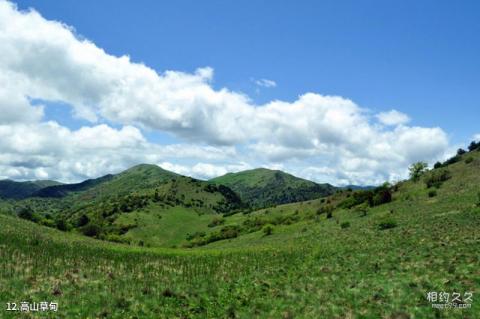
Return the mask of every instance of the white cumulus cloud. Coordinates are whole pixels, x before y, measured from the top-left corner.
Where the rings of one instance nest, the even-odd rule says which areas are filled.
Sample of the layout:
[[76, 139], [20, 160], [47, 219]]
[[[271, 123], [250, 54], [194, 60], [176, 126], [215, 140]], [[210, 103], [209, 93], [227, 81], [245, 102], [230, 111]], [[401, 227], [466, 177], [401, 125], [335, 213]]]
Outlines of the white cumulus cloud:
[[[444, 157], [449, 145], [447, 134], [440, 128], [408, 126], [410, 119], [407, 115], [395, 110], [370, 116], [370, 112], [347, 98], [307, 92], [291, 102], [276, 100], [258, 106], [245, 94], [225, 88], [215, 89], [211, 84], [215, 71], [209, 67], [199, 68], [192, 73], [169, 70], [160, 72], [141, 63], [133, 62], [127, 55], [118, 57], [107, 53], [92, 42], [76, 35], [74, 29], [60, 22], [48, 20], [35, 11], [20, 12], [12, 3], [0, 0], [0, 175], [15, 178], [59, 178], [73, 180], [117, 171], [142, 161], [164, 165], [166, 169], [207, 178], [243, 167], [281, 167], [288, 171], [320, 181], [327, 180], [333, 183], [374, 183], [403, 176], [409, 163], [416, 160], [432, 161]], [[88, 120], [91, 124], [80, 129], [73, 130], [44, 118], [44, 110], [49, 101], [62, 102], [71, 106], [75, 116]], [[149, 142], [142, 133], [146, 129], [174, 135], [180, 142], [173, 145], [161, 145]], [[275, 81], [263, 79], [256, 84], [274, 88]], [[46, 106], [32, 105], [32, 99], [42, 100]]]
[[407, 115], [396, 110], [391, 110], [391, 111], [379, 113], [377, 116], [378, 120], [383, 124], [388, 125], [393, 125], [391, 126], [406, 124], [411, 120], [408, 115]]

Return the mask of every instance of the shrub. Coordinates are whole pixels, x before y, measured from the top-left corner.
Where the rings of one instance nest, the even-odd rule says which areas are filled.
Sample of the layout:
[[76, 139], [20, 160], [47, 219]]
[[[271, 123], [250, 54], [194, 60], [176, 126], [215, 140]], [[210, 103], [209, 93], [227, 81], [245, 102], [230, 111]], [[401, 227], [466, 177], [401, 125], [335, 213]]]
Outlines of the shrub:
[[438, 169], [442, 167], [444, 165], [440, 162], [436, 162], [434, 165], [434, 169]]
[[39, 224], [40, 223], [42, 225], [53, 228], [56, 226], [55, 222], [51, 219], [46, 218], [44, 219], [40, 218]]
[[191, 247], [196, 246], [200, 246], [205, 245], [209, 243], [221, 240], [233, 238], [237, 237], [240, 229], [238, 225], [227, 225], [229, 226], [225, 226], [219, 231], [213, 232], [208, 235], [209, 236], [199, 237], [195, 237], [191, 242]]
[[106, 238], [107, 241], [115, 242], [120, 243], [126, 244], [130, 244], [131, 240], [129, 239], [116, 234], [109, 234]]
[[460, 147], [457, 151], [457, 155], [460, 156], [466, 153], [466, 151], [461, 148]]
[[372, 201], [372, 205], [370, 206], [376, 206], [391, 202], [392, 200], [392, 195], [388, 185], [384, 185], [375, 189], [374, 194]]
[[62, 219], [58, 219], [56, 222], [56, 228], [62, 231], [65, 231], [69, 230], [69, 226], [66, 221]]
[[437, 191], [435, 190], [431, 190], [428, 192], [428, 196], [431, 198], [437, 196]]
[[196, 238], [202, 238], [206, 236], [206, 233], [202, 231], [200, 232], [196, 231], [198, 232], [196, 232], [192, 234], [187, 233], [189, 234], [187, 234], [186, 239], [190, 241], [191, 240], [192, 240]]
[[365, 204], [360, 205], [356, 208], [356, 212], [360, 213], [360, 217], [364, 217], [367, 216], [368, 208], [368, 207], [367, 203], [363, 203]]
[[22, 207], [17, 210], [17, 216], [23, 219], [35, 222], [38, 222], [39, 220], [38, 216], [35, 215], [33, 211], [29, 206], [25, 206], [27, 207]]
[[223, 224], [226, 221], [221, 217], [215, 217], [208, 225], [208, 227], [215, 227]]
[[424, 162], [419, 162], [412, 164], [409, 168], [409, 174], [411, 179], [416, 182], [417, 181], [418, 181], [421, 175], [427, 170], [428, 166], [428, 164]]
[[397, 226], [397, 222], [392, 218], [388, 217], [387, 218], [383, 218], [378, 224], [378, 229], [380, 230], [384, 230], [394, 228]]
[[470, 150], [468, 151], [473, 151], [477, 149], [479, 149], [480, 151], [480, 142], [472, 141], [468, 148]]
[[283, 224], [285, 225], [289, 225], [294, 223], [298, 221], [301, 218], [297, 215], [293, 215], [295, 214], [291, 215], [283, 215], [275, 217], [275, 218], [272, 222], [272, 224], [277, 225]]
[[474, 159], [472, 158], [474, 157], [468, 157], [465, 161], [466, 164], [468, 164], [472, 163]]
[[83, 215], [78, 219], [77, 223], [77, 227], [81, 227], [87, 225], [89, 223], [89, 219], [88, 216], [84, 215]]
[[340, 225], [342, 229], [345, 229], [350, 227], [350, 222], [342, 222]]
[[92, 224], [88, 224], [84, 226], [83, 227], [81, 230], [82, 233], [87, 236], [92, 237], [96, 237], [100, 234], [101, 230], [99, 226]]
[[326, 218], [329, 219], [331, 219], [333, 217], [333, 213], [334, 212], [331, 211], [327, 212]]
[[254, 217], [256, 218], [249, 218], [244, 221], [243, 224], [246, 228], [247, 230], [251, 232], [256, 231], [262, 228], [262, 226], [266, 224], [267, 222], [266, 220], [258, 217]]
[[348, 196], [347, 198], [340, 203], [339, 203], [338, 207], [340, 208], [344, 208], [349, 209], [359, 204], [354, 196]]
[[451, 178], [450, 172], [448, 170], [445, 169], [441, 170], [435, 171], [425, 178], [425, 181], [427, 188], [435, 187], [438, 188], [442, 185], [442, 183]]
[[460, 161], [461, 159], [461, 157], [457, 155], [451, 158], [444, 162], [443, 166], [447, 166], [455, 163]]
[[[371, 207], [381, 205], [392, 201], [392, 187], [389, 183], [384, 183], [383, 185], [376, 188], [372, 190], [361, 190], [353, 192], [351, 196], [347, 198], [338, 205], [339, 208], [344, 208], [349, 209], [356, 206], [361, 204], [366, 203]], [[398, 189], [398, 185], [393, 187]]]
[[262, 231], [265, 236], [269, 236], [270, 235], [273, 233], [274, 226], [270, 224], [268, 224], [263, 227]]
[[318, 215], [327, 214], [327, 215], [332, 213], [334, 209], [335, 208], [331, 205], [326, 205], [318, 208], [316, 214]]

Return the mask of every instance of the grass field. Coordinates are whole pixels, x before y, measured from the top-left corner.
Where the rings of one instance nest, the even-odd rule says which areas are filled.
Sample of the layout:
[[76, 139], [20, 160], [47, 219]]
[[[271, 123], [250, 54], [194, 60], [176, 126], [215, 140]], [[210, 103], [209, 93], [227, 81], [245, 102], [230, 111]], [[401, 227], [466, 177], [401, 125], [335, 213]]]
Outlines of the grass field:
[[154, 246], [166, 247], [179, 246], [186, 241], [186, 235], [198, 231], [208, 231], [208, 224], [213, 219], [212, 215], [206, 214], [200, 215], [192, 209], [187, 209], [180, 207], [173, 207], [159, 212], [153, 211], [147, 211], [123, 215], [116, 221], [119, 223], [128, 223], [137, 219], [138, 227], [132, 229], [127, 233], [125, 237], [135, 240], [141, 240], [145, 243]]
[[[434, 172], [427, 173], [419, 182], [400, 182], [391, 203], [376, 206], [364, 212], [356, 209], [335, 209], [331, 218], [315, 212], [326, 204], [324, 199], [277, 206], [252, 213], [227, 216], [222, 225], [207, 227], [211, 215], [201, 215], [176, 208], [163, 212], [129, 213], [128, 217], [148, 223], [148, 218], [154, 218], [160, 227], [150, 231], [148, 227], [138, 228], [135, 238], [154, 238], [160, 228], [166, 232], [155, 240], [166, 247], [181, 244], [184, 232], [203, 230], [208, 234], [228, 225], [245, 225], [245, 220], [262, 219], [272, 221], [281, 216], [299, 216], [287, 222], [274, 225], [272, 233], [268, 235], [261, 229], [240, 232], [236, 238], [218, 241], [193, 249], [150, 248], [109, 243], [55, 230], [10, 216], [0, 215], [0, 297], [1, 303], [27, 301], [31, 302], [54, 301], [59, 302], [59, 312], [41, 316], [53, 318], [397, 318], [480, 318], [480, 268], [480, 210], [478, 206], [480, 187], [480, 160], [478, 151], [472, 161], [463, 161], [447, 166], [451, 177], [438, 188], [432, 197], [423, 180]], [[473, 293], [473, 301], [468, 309], [435, 309], [427, 299], [428, 292]], [[329, 199], [333, 204], [345, 198], [346, 193], [340, 193]], [[19, 315], [1, 310], [2, 318], [15, 318]], [[39, 314], [25, 314], [26, 318], [38, 318]]]

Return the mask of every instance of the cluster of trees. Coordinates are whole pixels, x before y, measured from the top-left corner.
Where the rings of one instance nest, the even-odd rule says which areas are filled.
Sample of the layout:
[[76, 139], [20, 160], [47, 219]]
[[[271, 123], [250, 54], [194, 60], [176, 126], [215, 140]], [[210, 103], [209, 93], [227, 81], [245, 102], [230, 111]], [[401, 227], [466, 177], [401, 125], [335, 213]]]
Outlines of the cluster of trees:
[[122, 197], [115, 198], [108, 202], [102, 204], [98, 207], [92, 208], [97, 211], [101, 211], [102, 217], [106, 218], [110, 216], [115, 215], [119, 213], [127, 213], [139, 209], [146, 207], [148, 205], [151, 198], [147, 195], [130, 194]]
[[[450, 178], [450, 174], [448, 170], [442, 169], [450, 165], [458, 162], [462, 160], [462, 156], [470, 152], [476, 151], [480, 151], [480, 142], [472, 141], [469, 146], [467, 151], [461, 148], [457, 150], [457, 154], [443, 162], [436, 162], [433, 168], [437, 170], [428, 175], [425, 179], [425, 181], [427, 188], [436, 187], [434, 188], [439, 188], [441, 184]], [[419, 181], [422, 176], [428, 171], [428, 164], [424, 162], [419, 162], [412, 164], [409, 168], [410, 176], [411, 180], [415, 182]], [[465, 161], [467, 164], [472, 162], [473, 158], [469, 157]], [[430, 193], [433, 195], [434, 193]]]
[[479, 142], [473, 141], [472, 141], [469, 146], [468, 149], [470, 152], [473, 151], [477, 150], [480, 151], [480, 140]]
[[333, 212], [335, 209], [336, 208], [332, 205], [328, 204], [322, 206], [317, 209], [316, 214], [319, 215], [325, 214], [326, 216], [326, 218], [332, 218], [333, 216]]
[[64, 231], [70, 230], [73, 227], [61, 217], [54, 218], [49, 214], [41, 215], [35, 212], [31, 207], [27, 205], [27, 206], [18, 207], [16, 210], [17, 217], [27, 220], [49, 227], [58, 229]]
[[225, 221], [223, 217], [215, 217], [208, 225], [208, 227], [214, 227], [224, 224]]
[[187, 235], [187, 239], [190, 242], [184, 246], [189, 247], [202, 246], [213, 242], [228, 239], [234, 238], [238, 236], [240, 232], [240, 227], [237, 225], [228, 225], [223, 227], [218, 231], [212, 232], [207, 235], [205, 232], [195, 232], [197, 233]]
[[203, 189], [207, 192], [212, 193], [218, 192], [222, 194], [224, 198], [218, 202], [212, 207], [215, 212], [227, 216], [237, 212], [241, 209], [246, 208], [246, 205], [242, 201], [240, 197], [228, 187], [224, 186], [225, 185], [206, 184]]
[[428, 175], [425, 178], [425, 183], [428, 189], [429, 188], [433, 187], [438, 188], [447, 180], [451, 178], [450, 172], [446, 169], [440, 169], [442, 170], [437, 170], [433, 171]]
[[139, 209], [141, 209], [147, 206], [149, 202], [149, 197], [146, 195], [142, 195], [132, 194], [126, 196], [120, 200], [118, 204], [119, 206], [119, 210], [123, 212], [130, 212]]
[[351, 208], [365, 203], [366, 204], [371, 207], [378, 206], [392, 201], [392, 186], [388, 183], [384, 183], [384, 184], [371, 190], [363, 190], [355, 191], [342, 202], [338, 206], [341, 208], [345, 208], [349, 209]]
[[465, 150], [461, 148], [457, 150], [457, 154], [449, 159], [442, 163], [437, 161], [434, 165], [434, 169], [442, 168], [447, 166], [458, 162], [461, 161], [463, 155], [469, 152], [478, 151], [480, 151], [480, 142], [472, 141], [468, 147], [468, 151]]
[[260, 188], [246, 188], [240, 191], [247, 202], [251, 203], [252, 208], [255, 210], [282, 204], [304, 201], [332, 194], [333, 190], [327, 186], [315, 184], [311, 185], [307, 183], [303, 184], [297, 184], [293, 186], [288, 186], [288, 180], [281, 179], [273, 181], [265, 186]]
[[244, 229], [247, 232], [252, 232], [260, 230], [263, 226], [267, 224], [278, 225], [290, 225], [299, 221], [301, 217], [297, 214], [284, 214], [277, 216], [269, 218], [262, 218], [258, 217], [250, 218], [246, 219], [243, 223]]

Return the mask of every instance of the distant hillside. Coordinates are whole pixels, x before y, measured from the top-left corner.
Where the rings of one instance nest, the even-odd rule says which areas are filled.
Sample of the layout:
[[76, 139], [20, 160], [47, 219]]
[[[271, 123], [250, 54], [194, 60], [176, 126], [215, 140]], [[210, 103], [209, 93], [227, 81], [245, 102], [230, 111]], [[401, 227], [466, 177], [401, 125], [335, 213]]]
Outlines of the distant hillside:
[[68, 195], [69, 193], [74, 192], [84, 191], [95, 186], [112, 179], [114, 175], [108, 175], [95, 179], [90, 179], [80, 183], [68, 184], [54, 185], [42, 188], [35, 192], [31, 194], [31, 197], [63, 197]]
[[127, 194], [131, 192], [158, 186], [173, 178], [181, 176], [161, 168], [156, 165], [146, 164], [139, 164], [117, 175], [107, 175], [94, 179], [90, 179], [80, 183], [59, 185], [44, 188], [32, 194], [32, 196], [45, 197], [64, 197], [71, 193], [85, 192], [90, 197], [118, 195], [121, 194]]
[[260, 168], [236, 173], [231, 173], [209, 180], [214, 183], [227, 186], [239, 194], [243, 201], [256, 208], [308, 200], [326, 196], [333, 194], [337, 188], [329, 184], [319, 184], [303, 179], [294, 176], [281, 171]]
[[0, 197], [6, 199], [22, 199], [30, 196], [36, 192], [46, 187], [54, 185], [60, 185], [61, 183], [55, 181], [45, 180], [32, 181], [22, 182], [18, 182], [10, 180], [0, 180]]
[[347, 189], [356, 190], [370, 190], [375, 188], [376, 186], [367, 185], [363, 186], [357, 185], [349, 185], [341, 187], [341, 189], [344, 189], [349, 190]]
[[217, 215], [235, 212], [245, 207], [239, 196], [228, 187], [186, 177], [163, 169], [156, 165], [141, 164], [115, 175], [108, 175], [80, 183], [50, 186], [35, 192], [29, 197], [14, 203], [14, 210], [23, 212], [25, 217], [39, 223], [64, 230], [74, 229], [88, 236], [120, 242], [143, 242], [156, 245], [175, 245], [185, 241], [188, 233], [199, 228], [199, 221], [205, 227]]

